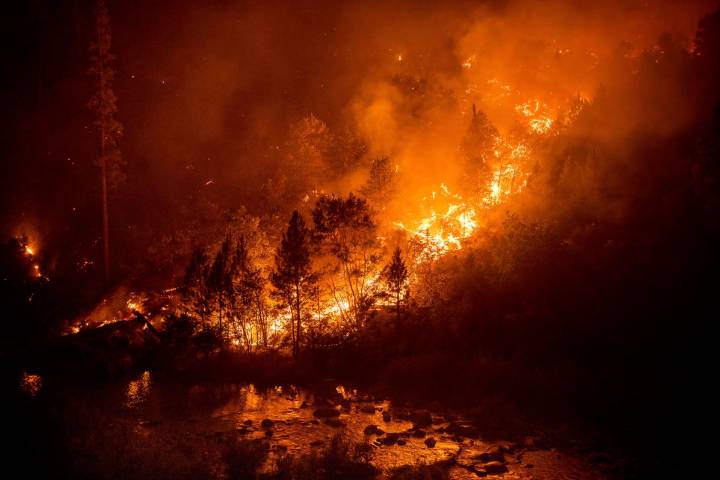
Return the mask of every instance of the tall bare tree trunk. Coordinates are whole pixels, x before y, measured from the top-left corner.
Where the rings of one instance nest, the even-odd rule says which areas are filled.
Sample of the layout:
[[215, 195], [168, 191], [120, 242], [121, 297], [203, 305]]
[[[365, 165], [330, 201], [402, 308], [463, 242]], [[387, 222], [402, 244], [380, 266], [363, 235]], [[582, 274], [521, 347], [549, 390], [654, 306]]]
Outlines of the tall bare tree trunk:
[[300, 347], [301, 328], [300, 301], [300, 287], [299, 282], [296, 282], [296, 305], [297, 325], [296, 342], [295, 353], [295, 357], [297, 357], [299, 353]]
[[[104, 274], [105, 282], [108, 283], [110, 279], [110, 259], [109, 236], [108, 194], [107, 190], [107, 171], [105, 141], [105, 129], [104, 126], [101, 130], [101, 179], [103, 231]], [[100, 82], [103, 83], [103, 71], [101, 68], [101, 78]]]

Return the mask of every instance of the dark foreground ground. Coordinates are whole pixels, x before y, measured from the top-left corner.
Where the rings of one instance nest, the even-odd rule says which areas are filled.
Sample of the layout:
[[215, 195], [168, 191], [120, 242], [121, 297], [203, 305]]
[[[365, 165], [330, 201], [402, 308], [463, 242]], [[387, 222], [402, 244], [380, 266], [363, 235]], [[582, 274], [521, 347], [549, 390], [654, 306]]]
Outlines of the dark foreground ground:
[[95, 363], [69, 362], [69, 353], [34, 354], [26, 365], [3, 369], [3, 414], [9, 446], [5, 463], [32, 478], [241, 478], [296, 479], [393, 478], [470, 479], [493, 475], [499, 478], [642, 478], [688, 473], [694, 466], [683, 450], [678, 423], [688, 417], [675, 410], [660, 411], [678, 400], [676, 395], [653, 399], [642, 377], [634, 385], [600, 375], [586, 376], [569, 367], [556, 371], [522, 368], [516, 364], [433, 353], [385, 358], [366, 344], [363, 348], [307, 352], [297, 361], [276, 353], [248, 355], [225, 353], [193, 361], [146, 358], [123, 371], [100, 371]]

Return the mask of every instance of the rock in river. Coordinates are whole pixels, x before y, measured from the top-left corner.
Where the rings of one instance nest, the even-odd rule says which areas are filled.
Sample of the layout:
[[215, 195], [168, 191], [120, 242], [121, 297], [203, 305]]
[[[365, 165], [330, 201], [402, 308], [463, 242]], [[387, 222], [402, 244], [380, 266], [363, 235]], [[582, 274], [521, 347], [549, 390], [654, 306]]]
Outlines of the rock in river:
[[367, 435], [379, 434], [377, 425], [371, 424], [372, 425], [368, 425], [364, 430], [364, 434]]
[[493, 461], [486, 463], [483, 467], [486, 472], [490, 474], [497, 474], [506, 473], [508, 470], [506, 466], [502, 463], [498, 461]]
[[340, 412], [334, 408], [326, 407], [321, 407], [314, 411], [313, 414], [315, 417], [322, 418], [328, 418], [340, 416]]
[[436, 440], [432, 437], [429, 437], [425, 439], [425, 445], [429, 448], [433, 448], [436, 444]]
[[274, 422], [270, 419], [266, 418], [261, 421], [261, 428], [265, 429], [269, 429], [273, 427], [274, 426]]
[[384, 439], [383, 440], [383, 444], [388, 446], [393, 445], [397, 442], [399, 438], [399, 434], [397, 433], [388, 433]]

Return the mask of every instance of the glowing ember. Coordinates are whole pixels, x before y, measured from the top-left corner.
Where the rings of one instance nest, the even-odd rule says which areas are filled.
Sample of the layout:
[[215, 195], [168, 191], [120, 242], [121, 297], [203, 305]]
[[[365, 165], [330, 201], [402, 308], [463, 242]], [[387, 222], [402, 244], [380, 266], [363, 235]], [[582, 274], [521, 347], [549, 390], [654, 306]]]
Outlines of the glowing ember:
[[20, 389], [25, 393], [32, 397], [36, 396], [40, 391], [42, 387], [42, 377], [38, 375], [23, 373], [23, 374], [20, 380]]
[[129, 408], [135, 408], [142, 404], [147, 398], [150, 392], [151, 384], [151, 375], [149, 371], [144, 371], [138, 379], [129, 382], [126, 392], [126, 400], [125, 405]]

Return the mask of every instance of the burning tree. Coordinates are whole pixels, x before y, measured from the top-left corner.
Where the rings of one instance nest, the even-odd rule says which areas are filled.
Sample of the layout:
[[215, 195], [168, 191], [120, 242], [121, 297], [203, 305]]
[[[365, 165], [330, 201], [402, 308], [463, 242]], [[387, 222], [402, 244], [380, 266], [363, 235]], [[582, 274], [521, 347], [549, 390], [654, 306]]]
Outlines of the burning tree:
[[110, 53], [111, 43], [111, 33], [110, 18], [105, 0], [99, 0], [96, 9], [96, 28], [97, 40], [90, 45], [91, 61], [89, 72], [97, 81], [96, 91], [90, 100], [89, 106], [96, 115], [95, 125], [98, 130], [100, 145], [100, 154], [97, 162], [101, 171], [101, 192], [102, 200], [104, 272], [106, 283], [110, 277], [109, 217], [108, 210], [108, 188], [116, 184], [121, 176], [121, 169], [123, 162], [118, 146], [118, 142], [122, 135], [123, 130], [122, 126], [115, 117], [117, 110], [117, 99], [112, 88], [112, 83], [115, 73], [112, 64], [115, 57]]
[[252, 348], [253, 343], [257, 343], [258, 338], [253, 339], [253, 329], [256, 337], [262, 336], [263, 346], [267, 346], [267, 325], [265, 319], [262, 294], [263, 286], [263, 280], [260, 268], [256, 266], [251, 256], [247, 240], [244, 235], [240, 235], [237, 241], [230, 270], [230, 281], [228, 286], [231, 294], [233, 313], [233, 325], [236, 329], [235, 336], [241, 335], [247, 351]]
[[494, 142], [498, 135], [498, 131], [493, 125], [484, 112], [477, 110], [473, 103], [473, 116], [469, 127], [461, 143], [461, 150], [464, 163], [464, 170], [465, 174], [464, 181], [466, 190], [474, 196], [478, 196], [480, 188], [489, 173], [490, 166], [488, 164], [493, 148]]
[[222, 244], [220, 249], [217, 253], [210, 268], [206, 283], [207, 290], [212, 303], [217, 306], [217, 313], [218, 325], [224, 338], [226, 335], [226, 326], [224, 322], [228, 307], [231, 301], [231, 290], [232, 280], [231, 261], [232, 263], [231, 240], [229, 234]]
[[[366, 200], [351, 194], [346, 198], [325, 195], [319, 198], [312, 212], [315, 228], [316, 239], [328, 262], [327, 268], [331, 291], [336, 302], [340, 315], [344, 318], [348, 315], [357, 329], [361, 328], [368, 310], [373, 304], [375, 300], [374, 281], [377, 276], [377, 265], [381, 257], [376, 225]], [[343, 288], [338, 288], [335, 277], [341, 278]]]
[[298, 355], [301, 342], [302, 326], [302, 307], [310, 296], [317, 279], [311, 269], [311, 233], [307, 227], [301, 214], [296, 209], [291, 217], [275, 257], [275, 268], [270, 277], [271, 282], [275, 290], [276, 296], [282, 304], [290, 309], [290, 328], [293, 341], [293, 355]]
[[204, 249], [200, 248], [196, 248], [193, 252], [189, 265], [187, 267], [180, 289], [183, 301], [187, 310], [194, 316], [199, 317], [204, 329], [207, 325], [207, 318], [210, 312], [210, 308], [208, 292], [206, 284], [206, 280], [208, 275], [208, 258]]
[[396, 192], [397, 186], [397, 171], [392, 168], [389, 157], [381, 157], [374, 159], [371, 165], [368, 180], [359, 192], [375, 205], [379, 206], [383, 206], [393, 198]]

